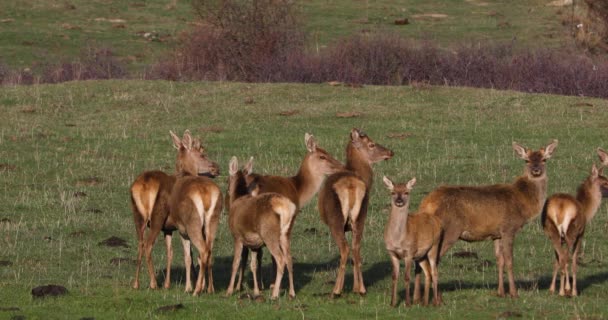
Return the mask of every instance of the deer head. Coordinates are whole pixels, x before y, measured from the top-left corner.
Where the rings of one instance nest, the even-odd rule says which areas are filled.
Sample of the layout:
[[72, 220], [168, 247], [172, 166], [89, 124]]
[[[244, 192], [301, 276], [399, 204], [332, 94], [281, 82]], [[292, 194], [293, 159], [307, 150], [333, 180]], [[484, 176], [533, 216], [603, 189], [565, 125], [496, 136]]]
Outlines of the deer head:
[[409, 194], [413, 188], [416, 182], [416, 177], [412, 178], [411, 180], [404, 184], [394, 184], [388, 177], [384, 176], [383, 181], [388, 190], [391, 191], [392, 205], [399, 208], [403, 207], [407, 207], [409, 204]]
[[513, 142], [513, 148], [521, 159], [525, 160], [526, 164], [525, 173], [528, 178], [541, 178], [545, 177], [546, 173], [546, 169], [545, 165], [546, 161], [551, 157], [554, 151], [557, 146], [558, 142], [557, 140], [553, 140], [553, 142], [537, 151], [530, 150], [522, 146], [515, 142]]
[[368, 136], [364, 132], [354, 127], [351, 131], [351, 142], [352, 146], [356, 149], [361, 157], [370, 164], [389, 159], [395, 154], [390, 150], [381, 145], [376, 143]]
[[209, 175], [214, 177], [219, 175], [219, 168], [218, 164], [212, 161], [207, 158], [204, 149], [201, 145], [199, 140], [193, 139], [188, 129], [183, 134], [182, 140], [171, 131], [170, 132], [173, 142], [174, 147], [178, 150], [176, 162], [176, 172], [195, 176], [200, 175]]
[[599, 186], [601, 192], [603, 197], [608, 197], [608, 178], [605, 177], [603, 173], [604, 167], [597, 168], [595, 164], [593, 164], [591, 170], [591, 176], [590, 174], [591, 183]]
[[305, 133], [305, 142], [308, 153], [305, 157], [304, 162], [307, 166], [310, 172], [318, 172], [324, 175], [330, 175], [337, 172], [344, 170], [344, 166], [341, 162], [337, 160], [326, 151], [318, 146], [314, 136], [308, 133]]

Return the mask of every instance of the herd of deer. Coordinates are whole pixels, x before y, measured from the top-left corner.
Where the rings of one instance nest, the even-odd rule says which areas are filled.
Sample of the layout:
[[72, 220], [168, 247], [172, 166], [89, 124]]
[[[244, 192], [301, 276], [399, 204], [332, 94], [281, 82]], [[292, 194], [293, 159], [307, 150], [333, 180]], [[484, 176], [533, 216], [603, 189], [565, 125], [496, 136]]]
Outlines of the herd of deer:
[[[234, 256], [227, 296], [240, 289], [246, 262], [250, 251], [255, 296], [260, 294], [258, 269], [264, 245], [270, 251], [276, 276], [271, 295], [272, 300], [278, 298], [282, 276], [286, 266], [289, 280], [289, 297], [295, 297], [290, 240], [293, 225], [300, 210], [318, 192], [318, 207], [322, 221], [327, 224], [340, 252], [340, 260], [332, 296], [340, 295], [343, 289], [347, 261], [351, 249], [353, 260], [353, 292], [365, 295], [360, 248], [373, 178], [372, 164], [393, 157], [393, 152], [377, 143], [359, 129], [352, 129], [346, 151], [346, 165], [342, 164], [319, 146], [312, 135], [305, 134], [306, 154], [296, 175], [289, 177], [254, 174], [252, 157], [240, 170], [237, 158], [233, 156], [229, 164], [228, 190], [224, 200], [219, 186], [211, 179], [219, 175], [219, 166], [207, 158], [203, 146], [186, 130], [181, 139], [172, 132], [173, 145], [177, 150], [176, 171], [172, 176], [160, 171], [146, 171], [136, 178], [130, 190], [138, 243], [137, 267], [133, 287], [139, 289], [139, 275], [142, 259], [145, 254], [151, 288], [158, 288], [150, 251], [160, 231], [164, 232], [167, 254], [167, 263], [164, 287], [169, 288], [172, 257], [171, 239], [173, 231], [178, 230], [183, 244], [186, 275], [186, 293], [191, 291], [191, 242], [197, 248], [200, 269], [194, 290], [195, 296], [205, 290], [213, 294], [212, 251], [223, 205], [228, 208], [228, 225], [234, 239]], [[416, 264], [413, 302], [421, 302], [420, 282], [421, 270], [425, 275], [424, 304], [429, 304], [429, 291], [432, 283], [434, 304], [442, 303], [438, 288], [438, 266], [440, 258], [460, 239], [466, 241], [493, 240], [498, 270], [498, 295], [504, 297], [503, 272], [506, 265], [510, 296], [517, 297], [513, 273], [513, 242], [516, 234], [526, 223], [542, 213], [541, 221], [545, 232], [553, 243], [556, 257], [550, 291], [555, 292], [557, 273], [561, 271], [559, 295], [577, 295], [576, 281], [577, 259], [586, 225], [597, 211], [603, 194], [608, 194], [608, 180], [594, 164], [590, 175], [581, 185], [576, 196], [559, 193], [547, 198], [546, 162], [553, 154], [557, 145], [555, 141], [535, 152], [513, 142], [513, 150], [526, 162], [524, 173], [512, 183], [483, 186], [441, 186], [423, 198], [417, 213], [409, 213], [409, 195], [416, 182], [415, 178], [400, 185], [384, 176], [383, 181], [391, 194], [391, 209], [383, 237], [393, 266], [391, 306], [397, 304], [397, 284], [401, 259], [405, 264], [405, 303], [410, 305], [410, 271], [412, 263]], [[599, 147], [597, 151], [603, 166], [608, 165], [608, 154]], [[348, 231], [352, 231], [352, 241], [350, 249], [346, 237]], [[572, 286], [568, 269], [571, 260]]]

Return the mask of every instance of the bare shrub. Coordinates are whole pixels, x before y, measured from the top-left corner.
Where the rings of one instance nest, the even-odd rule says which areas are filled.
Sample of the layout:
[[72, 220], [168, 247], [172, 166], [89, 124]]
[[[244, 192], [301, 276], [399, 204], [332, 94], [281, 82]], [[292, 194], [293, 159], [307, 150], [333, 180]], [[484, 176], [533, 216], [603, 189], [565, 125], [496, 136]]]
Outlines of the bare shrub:
[[63, 62], [56, 64], [51, 64], [42, 68], [40, 81], [44, 83], [56, 83], [77, 80], [104, 79], [114, 79], [126, 77], [127, 73], [126, 69], [113, 54], [111, 50], [107, 48], [87, 47], [81, 54], [78, 60], [70, 62]]

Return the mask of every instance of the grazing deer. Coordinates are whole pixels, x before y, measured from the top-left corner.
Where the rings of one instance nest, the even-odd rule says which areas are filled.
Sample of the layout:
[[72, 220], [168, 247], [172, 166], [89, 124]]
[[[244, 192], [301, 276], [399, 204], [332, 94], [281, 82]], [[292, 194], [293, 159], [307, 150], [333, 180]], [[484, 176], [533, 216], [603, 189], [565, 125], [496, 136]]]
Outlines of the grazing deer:
[[[147, 267], [150, 279], [150, 288], [155, 289], [157, 285], [151, 254], [154, 243], [159, 233], [163, 231], [166, 245], [167, 257], [167, 264], [164, 288], [170, 288], [170, 273], [173, 254], [171, 244], [172, 234], [176, 227], [168, 222], [169, 212], [169, 198], [177, 177], [209, 174], [216, 177], [219, 173], [219, 166], [207, 158], [198, 140], [193, 140], [188, 130], [185, 130], [182, 140], [170, 131], [174, 146], [177, 150], [176, 170], [174, 175], [169, 175], [161, 171], [147, 171], [139, 175], [133, 183], [130, 189], [131, 197], [131, 203], [138, 240], [138, 253], [136, 273], [133, 288], [138, 289], [142, 257], [145, 253]], [[144, 240], [144, 234], [147, 225], [150, 229]], [[187, 292], [190, 287], [189, 281], [186, 285]], [[188, 263], [185, 268], [191, 268]]]
[[229, 166], [229, 176], [228, 191], [230, 198], [229, 227], [234, 239], [234, 255], [231, 276], [226, 296], [233, 294], [236, 274], [239, 267], [244, 246], [252, 251], [251, 268], [254, 280], [254, 296], [259, 296], [260, 292], [257, 279], [257, 261], [256, 256], [259, 251], [265, 245], [269, 250], [277, 264], [277, 272], [271, 296], [272, 300], [278, 298], [281, 280], [284, 272], [284, 268], [287, 267], [289, 282], [289, 298], [295, 297], [292, 260], [290, 249], [290, 232], [296, 212], [297, 206], [286, 197], [277, 193], [269, 193], [257, 194], [257, 190], [250, 195], [243, 170], [238, 170], [238, 161], [236, 157], [232, 157]]
[[328, 225], [332, 236], [340, 251], [340, 263], [334, 288], [331, 295], [333, 297], [341, 294], [344, 284], [345, 269], [349, 253], [349, 249], [345, 233], [352, 230], [353, 272], [354, 279], [353, 292], [362, 294], [366, 293], [361, 267], [361, 261], [360, 248], [368, 206], [369, 196], [373, 180], [372, 164], [384, 160], [390, 159], [393, 155], [392, 151], [374, 142], [369, 136], [357, 129], [351, 129], [350, 140], [346, 149], [346, 170], [329, 176], [319, 193], [318, 204], [321, 218], [324, 223]]
[[[312, 134], [305, 133], [304, 139], [307, 151], [296, 175], [289, 177], [267, 175], [263, 175], [252, 173], [252, 162], [250, 161], [245, 167], [246, 178], [248, 185], [255, 185], [258, 193], [275, 192], [284, 195], [297, 205], [296, 216], [301, 208], [307, 204], [315, 194], [319, 191], [326, 176], [340, 171], [344, 170], [344, 166], [325, 150], [319, 147]], [[240, 290], [241, 286], [242, 273], [244, 268], [243, 263], [237, 284], [236, 290]], [[246, 262], [248, 250], [244, 250], [242, 260]], [[262, 257], [262, 250], [257, 256], [259, 261]], [[273, 260], [273, 271], [277, 269]]]
[[[552, 294], [555, 292], [558, 269], [561, 273], [559, 295], [561, 296], [568, 295], [577, 296], [577, 260], [586, 225], [595, 215], [601, 203], [602, 193], [608, 191], [608, 179], [602, 174], [603, 168], [598, 170], [594, 163], [590, 174], [578, 188], [576, 197], [569, 194], [559, 193], [552, 195], [547, 201], [543, 210], [541, 220], [545, 234], [549, 237], [554, 247], [556, 258], [554, 266], [552, 281], [549, 290]], [[568, 271], [568, 261], [571, 253], [572, 286], [571, 287]]]
[[384, 235], [385, 244], [390, 256], [392, 265], [392, 285], [391, 306], [397, 306], [397, 284], [399, 276], [400, 260], [404, 260], [405, 266], [404, 272], [405, 284], [405, 304], [410, 306], [410, 269], [413, 261], [427, 260], [431, 270], [426, 269], [426, 264], [420, 265], [424, 268], [425, 276], [425, 297], [424, 304], [427, 305], [429, 301], [429, 286], [432, 280], [434, 295], [434, 305], [440, 304], [440, 297], [438, 291], [438, 279], [437, 262], [439, 251], [441, 232], [441, 221], [435, 216], [422, 212], [409, 215], [409, 195], [416, 182], [415, 177], [405, 184], [394, 184], [386, 175], [383, 179], [385, 185], [391, 192], [391, 209], [388, 221], [385, 228]]
[[[513, 258], [513, 243], [516, 233], [529, 221], [539, 215], [546, 199], [547, 185], [547, 179], [545, 163], [553, 154], [558, 143], [555, 139], [553, 142], [537, 151], [529, 150], [514, 142], [513, 148], [520, 158], [526, 161], [524, 174], [516, 179], [512, 184], [501, 184], [485, 186], [442, 186], [432, 192], [422, 200], [419, 211], [432, 213], [441, 219], [443, 228], [443, 237], [440, 256], [444, 255], [458, 239], [470, 242], [489, 239], [493, 240], [498, 269], [498, 296], [504, 296], [503, 270], [506, 264], [509, 283], [509, 293], [511, 297], [518, 297], [512, 270]], [[415, 286], [415, 299], [419, 294], [419, 276], [417, 276]]]

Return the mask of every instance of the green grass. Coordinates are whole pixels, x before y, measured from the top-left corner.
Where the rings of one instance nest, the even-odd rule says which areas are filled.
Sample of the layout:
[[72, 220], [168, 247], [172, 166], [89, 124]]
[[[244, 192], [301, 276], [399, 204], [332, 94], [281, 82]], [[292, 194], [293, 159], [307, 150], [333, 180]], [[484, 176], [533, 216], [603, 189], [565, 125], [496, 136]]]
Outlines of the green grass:
[[[578, 272], [582, 296], [571, 300], [549, 295], [547, 291], [553, 256], [551, 247], [535, 218], [518, 234], [515, 245], [515, 274], [520, 291], [520, 299], [495, 298], [496, 274], [491, 242], [458, 243], [440, 264], [440, 283], [445, 304], [437, 308], [409, 307], [390, 308], [390, 264], [381, 236], [387, 219], [389, 196], [379, 179], [386, 174], [398, 183], [416, 175], [418, 182], [411, 197], [414, 210], [424, 195], [441, 184], [486, 184], [508, 182], [522, 172], [524, 163], [512, 154], [512, 140], [534, 149], [545, 145], [553, 138], [559, 139], [558, 149], [548, 164], [549, 192], [573, 192], [596, 160], [595, 147], [606, 147], [607, 100], [461, 88], [365, 87], [360, 89], [322, 85], [211, 83], [175, 83], [160, 81], [90, 81], [73, 83], [3, 88], [0, 92], [0, 221], [0, 260], [13, 263], [0, 269], [0, 319], [22, 314], [28, 319], [95, 317], [99, 319], [122, 318], [299, 318], [312, 319], [345, 317], [370, 318], [424, 317], [430, 319], [494, 318], [506, 312], [520, 313], [524, 318], [600, 318], [606, 315], [608, 207], [604, 204], [585, 234], [583, 264]], [[231, 260], [232, 241], [223, 213], [214, 254], [217, 294], [194, 297], [184, 293], [182, 256], [177, 233], [174, 240], [175, 255], [173, 285], [169, 290], [148, 290], [145, 271], [140, 291], [129, 288], [134, 275], [134, 265], [113, 266], [111, 258], [136, 258], [135, 232], [129, 205], [128, 186], [141, 171], [153, 169], [173, 170], [174, 152], [168, 132], [189, 129], [203, 140], [211, 158], [222, 164], [222, 174], [216, 181], [225, 190], [228, 160], [235, 154], [240, 160], [254, 155], [256, 172], [286, 175], [294, 173], [305, 151], [304, 132], [314, 133], [320, 145], [341, 160], [351, 127], [361, 127], [378, 142], [394, 150], [395, 158], [375, 166], [376, 177], [363, 241], [364, 277], [369, 292], [365, 298], [348, 293], [336, 300], [327, 299], [334, 279], [338, 253], [325, 225], [320, 221], [314, 200], [298, 217], [292, 237], [297, 299], [290, 302], [283, 294], [278, 302], [254, 302], [235, 296], [224, 298]], [[65, 285], [71, 293], [61, 298], [33, 299], [29, 290], [44, 283]], [[110, 248], [97, 244], [112, 235], [127, 239], [130, 248]], [[160, 281], [165, 259], [161, 238], [153, 252]], [[159, 306], [182, 303], [186, 309], [162, 314], [155, 311]], [[479, 253], [479, 259], [456, 258], [450, 255], [463, 249]], [[336, 118], [336, 112], [362, 112], [359, 118]], [[346, 292], [353, 288], [350, 265], [346, 277]], [[294, 116], [280, 116], [280, 111], [298, 110]], [[268, 271], [269, 257], [266, 253], [264, 267]], [[404, 139], [390, 137], [401, 134], [409, 135]], [[14, 306], [20, 311], [3, 311]]]
[[[157, 61], [174, 46], [181, 32], [188, 29], [196, 19], [188, 1], [178, 1], [175, 10], [165, 10], [168, 0], [132, 1], [104, 0], [90, 1], [82, 0], [60, 1], [34, 0], [12, 1], [2, 0], [1, 4], [0, 21], [0, 60], [10, 66], [24, 68], [61, 60], [72, 61], [89, 46], [107, 46], [133, 70], [141, 71], [148, 65]], [[308, 0], [300, 3], [305, 23], [305, 30], [310, 34], [310, 47], [320, 50], [337, 39], [364, 31], [395, 32], [414, 39], [433, 40], [444, 46], [454, 46], [464, 43], [516, 41], [517, 46], [552, 47], [561, 45], [568, 41], [568, 32], [561, 24], [555, 7], [548, 7], [545, 0], [488, 1], [459, 1], [450, 0], [436, 1], [412, 0], [407, 1], [385, 0], [370, 1], [356, 0]], [[396, 26], [393, 20], [408, 17], [411, 24], [404, 26]], [[445, 14], [445, 18], [416, 17], [429, 13]], [[147, 32], [155, 34], [160, 41], [150, 41], [142, 36]], [[110, 22], [119, 18], [124, 22]]]

